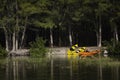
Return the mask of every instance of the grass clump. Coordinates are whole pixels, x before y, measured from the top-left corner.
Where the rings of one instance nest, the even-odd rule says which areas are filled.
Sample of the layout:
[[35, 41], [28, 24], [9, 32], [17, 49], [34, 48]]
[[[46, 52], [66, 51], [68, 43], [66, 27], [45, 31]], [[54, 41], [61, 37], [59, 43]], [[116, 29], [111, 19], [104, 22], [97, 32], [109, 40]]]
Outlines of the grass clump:
[[47, 51], [47, 47], [46, 49], [45, 44], [46, 41], [41, 38], [37, 37], [39, 38], [36, 38], [35, 42], [30, 43], [31, 48], [30, 49], [30, 56], [32, 57], [36, 57], [36, 58], [40, 57], [44, 57]]

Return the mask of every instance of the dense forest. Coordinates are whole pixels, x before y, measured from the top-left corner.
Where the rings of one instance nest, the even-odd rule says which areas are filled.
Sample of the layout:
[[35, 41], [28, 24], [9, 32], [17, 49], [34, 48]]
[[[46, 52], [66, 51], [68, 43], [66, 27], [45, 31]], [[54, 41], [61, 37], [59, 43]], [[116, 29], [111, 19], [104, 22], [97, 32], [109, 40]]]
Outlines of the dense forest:
[[100, 47], [102, 46], [102, 42], [106, 40], [109, 41], [113, 38], [116, 42], [119, 42], [120, 28], [120, 0], [0, 0], [0, 44], [4, 47], [5, 47], [7, 51], [15, 51], [22, 48], [29, 48], [29, 42], [33, 41], [38, 37], [42, 37], [45, 41], [46, 39], [46, 45], [47, 47], [51, 47], [70, 46], [76, 43], [80, 46], [96, 46]]

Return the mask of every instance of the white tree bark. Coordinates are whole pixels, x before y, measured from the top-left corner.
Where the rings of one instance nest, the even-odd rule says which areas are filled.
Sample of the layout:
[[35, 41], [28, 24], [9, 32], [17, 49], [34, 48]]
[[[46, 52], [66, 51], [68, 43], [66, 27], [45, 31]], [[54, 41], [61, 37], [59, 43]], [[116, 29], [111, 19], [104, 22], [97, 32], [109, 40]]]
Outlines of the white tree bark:
[[8, 33], [5, 27], [4, 27], [5, 39], [6, 49], [7, 53], [9, 50], [8, 37]]
[[51, 27], [50, 30], [50, 46], [53, 47], [53, 35]]
[[72, 38], [71, 27], [69, 27], [69, 38], [70, 46], [72, 46]]
[[[19, 20], [18, 22], [19, 19], [17, 14], [16, 17], [16, 24], [14, 30], [16, 32], [12, 33], [15, 35], [13, 35], [14, 39], [13, 42], [15, 39], [15, 42], [13, 43], [15, 43], [13, 47], [15, 47], [15, 51], [18, 50], [18, 36], [19, 30], [18, 25], [19, 27]], [[18, 5], [17, 0], [16, 1], [16, 11], [18, 11]]]
[[113, 35], [115, 42], [114, 43], [114, 47], [115, 45], [115, 44], [119, 42], [119, 39], [117, 27], [116, 23], [114, 22], [115, 18], [111, 18], [110, 21], [111, 28], [113, 31]]
[[99, 20], [98, 31], [98, 35], [99, 33], [98, 38], [98, 47], [101, 47], [102, 46], [101, 41], [102, 43], [102, 30], [101, 17], [101, 8], [99, 6]]
[[16, 46], [15, 35], [15, 31], [14, 31], [12, 36], [12, 40], [13, 44], [12, 47], [12, 51], [15, 51], [16, 50]]
[[98, 38], [98, 47], [99, 47], [103, 46], [101, 45], [102, 39], [102, 34], [101, 36], [102, 32], [101, 25], [99, 27], [99, 31], [98, 35], [99, 33]]
[[117, 44], [119, 41], [118, 34], [117, 27], [114, 27], [114, 38]]
[[25, 22], [24, 29], [22, 35], [20, 46], [20, 50], [21, 49], [24, 41], [25, 35], [26, 30], [27, 22], [28, 17], [26, 15]]
[[19, 46], [18, 48], [18, 33], [16, 33], [15, 42], [15, 50], [18, 50]]

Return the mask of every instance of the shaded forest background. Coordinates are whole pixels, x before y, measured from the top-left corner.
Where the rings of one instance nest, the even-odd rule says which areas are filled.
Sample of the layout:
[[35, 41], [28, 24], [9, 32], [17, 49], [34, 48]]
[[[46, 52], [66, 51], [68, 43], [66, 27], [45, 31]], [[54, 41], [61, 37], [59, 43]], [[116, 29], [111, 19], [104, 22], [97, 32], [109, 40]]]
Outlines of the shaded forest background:
[[100, 47], [102, 46], [102, 42], [106, 40], [109, 41], [113, 39], [117, 42], [119, 41], [120, 29], [120, 1], [118, 0], [0, 0], [0, 44], [4, 47], [5, 47], [7, 51], [15, 51], [22, 48], [29, 48], [29, 43], [32, 41], [36, 41], [34, 40], [38, 37], [42, 37], [45, 41], [46, 39], [46, 44], [44, 44], [48, 47], [53, 47], [70, 46], [76, 43], [80, 46], [96, 46]]

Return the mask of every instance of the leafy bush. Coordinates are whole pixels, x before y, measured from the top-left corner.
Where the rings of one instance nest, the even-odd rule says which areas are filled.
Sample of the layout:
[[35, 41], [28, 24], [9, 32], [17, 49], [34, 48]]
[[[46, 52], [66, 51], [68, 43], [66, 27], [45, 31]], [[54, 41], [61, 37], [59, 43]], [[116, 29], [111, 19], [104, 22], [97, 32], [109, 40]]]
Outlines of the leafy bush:
[[5, 49], [0, 45], [0, 57], [4, 57], [7, 56], [7, 53]]
[[115, 56], [116, 55], [120, 55], [120, 42], [116, 43], [114, 39], [111, 39], [111, 41], [104, 41], [104, 45], [106, 46], [109, 53], [109, 55]]
[[41, 38], [36, 38], [35, 42], [30, 43], [31, 48], [30, 49], [30, 56], [33, 57], [41, 57], [45, 56], [46, 51], [47, 53], [47, 49], [46, 49], [44, 44], [45, 44], [46, 41]]

